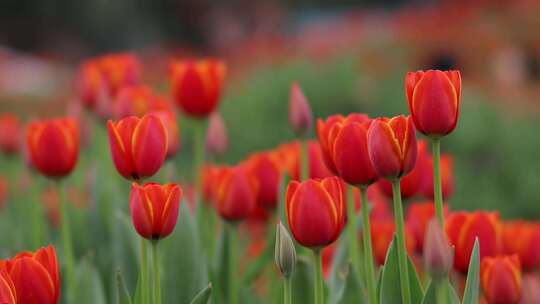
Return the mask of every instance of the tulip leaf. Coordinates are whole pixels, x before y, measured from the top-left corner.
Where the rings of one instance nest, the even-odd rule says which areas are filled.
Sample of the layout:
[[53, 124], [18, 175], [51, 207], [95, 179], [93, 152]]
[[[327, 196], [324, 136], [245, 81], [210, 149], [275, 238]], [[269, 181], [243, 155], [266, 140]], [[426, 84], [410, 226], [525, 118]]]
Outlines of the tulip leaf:
[[303, 255], [298, 257], [297, 263], [292, 278], [292, 289], [293, 293], [292, 297], [293, 303], [314, 303], [313, 280], [314, 271], [312, 265], [311, 260]]
[[[337, 247], [335, 251], [331, 267], [329, 279], [329, 291], [330, 303], [339, 303], [341, 300], [345, 291], [348, 280], [351, 277], [348, 275], [349, 271], [349, 262], [348, 238], [341, 237], [338, 241]], [[363, 289], [363, 283], [358, 275], [355, 275], [359, 285], [355, 288]]]
[[99, 274], [93, 266], [85, 259], [76, 266], [75, 273], [75, 278], [76, 284], [74, 290], [73, 297], [77, 300], [69, 303], [92, 304], [97, 304], [106, 303], [106, 297]]
[[367, 300], [365, 296], [362, 292], [360, 286], [361, 286], [358, 274], [354, 270], [351, 263], [348, 266], [345, 282], [345, 284], [340, 300], [335, 303], [338, 304], [343, 304], [354, 303], [358, 304], [367, 303]]
[[[136, 286], [138, 283], [138, 277], [140, 268], [139, 263], [140, 265], [140, 238], [135, 231], [130, 218], [119, 210], [117, 210], [115, 214], [115, 219], [116, 223], [113, 227], [112, 235], [113, 243], [111, 244], [113, 259], [113, 267], [121, 272], [126, 287], [128, 291], [135, 291]], [[117, 292], [117, 288], [112, 288], [113, 295], [112, 296], [113, 299], [118, 297]], [[109, 286], [114, 287], [114, 283]]]
[[475, 304], [479, 303], [480, 274], [480, 247], [478, 238], [476, 238], [472, 252], [468, 270], [465, 289], [463, 297], [463, 304]]
[[212, 285], [210, 284], [207, 286], [198, 293], [193, 299], [190, 303], [191, 304], [204, 304], [208, 303], [212, 292]]
[[[385, 264], [382, 273], [380, 292], [380, 304], [398, 304], [402, 302], [400, 279], [398, 258], [397, 243], [395, 235], [394, 238], [387, 253]], [[411, 296], [411, 303], [416, 304], [421, 303], [423, 296], [423, 290], [414, 266], [409, 257], [408, 262], [408, 271]]]
[[[446, 296], [445, 303], [450, 304], [460, 304], [459, 296], [457, 294], [447, 278], [446, 278], [438, 284], [443, 284], [446, 291], [445, 298]], [[427, 304], [438, 303], [437, 298], [437, 283], [435, 281], [431, 281], [428, 287], [425, 295], [422, 301], [422, 304]]]
[[125, 285], [125, 282], [123, 277], [120, 271], [118, 271], [116, 275], [118, 297], [117, 295], [117, 303], [120, 304], [130, 304], [132, 303], [131, 298], [127, 289]]
[[212, 293], [213, 303], [220, 303], [225, 302], [225, 299], [228, 299], [228, 283], [227, 279], [228, 269], [228, 259], [229, 235], [223, 227], [220, 231], [216, 252], [214, 256], [214, 259], [211, 272], [210, 273], [211, 276], [210, 281], [212, 282], [214, 291]]

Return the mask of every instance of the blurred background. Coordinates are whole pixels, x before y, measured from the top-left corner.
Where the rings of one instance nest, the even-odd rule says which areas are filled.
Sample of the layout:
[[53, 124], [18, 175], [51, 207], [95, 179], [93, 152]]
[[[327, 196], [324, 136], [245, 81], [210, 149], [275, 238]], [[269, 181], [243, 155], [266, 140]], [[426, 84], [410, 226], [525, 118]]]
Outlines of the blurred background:
[[[1, 0], [0, 5], [0, 113], [15, 112], [26, 121], [34, 117], [61, 115], [69, 102], [76, 98], [74, 80], [79, 63], [86, 58], [113, 51], [129, 51], [139, 55], [144, 65], [144, 80], [165, 93], [169, 92], [167, 65], [173, 58], [211, 56], [224, 58], [229, 68], [224, 96], [220, 108], [229, 132], [230, 146], [223, 160], [232, 163], [244, 158], [251, 152], [271, 148], [294, 137], [287, 120], [288, 98], [291, 81], [299, 81], [311, 104], [316, 118], [336, 113], [365, 112], [372, 116], [408, 113], [404, 90], [404, 76], [407, 71], [432, 68], [462, 70], [464, 86], [461, 115], [456, 132], [443, 141], [442, 150], [455, 156], [455, 194], [450, 202], [453, 209], [479, 209], [500, 210], [504, 218], [540, 218], [540, 166], [539, 162], [540, 131], [540, 6], [538, 1], [399, 1], [334, 1], [312, 0], [281, 1], [243, 0], [220, 1], [202, 0], [174, 1], [119, 0], [73, 1], [68, 0], [36, 1]], [[187, 163], [191, 156], [190, 121], [183, 119], [181, 125], [183, 146], [180, 155]]]

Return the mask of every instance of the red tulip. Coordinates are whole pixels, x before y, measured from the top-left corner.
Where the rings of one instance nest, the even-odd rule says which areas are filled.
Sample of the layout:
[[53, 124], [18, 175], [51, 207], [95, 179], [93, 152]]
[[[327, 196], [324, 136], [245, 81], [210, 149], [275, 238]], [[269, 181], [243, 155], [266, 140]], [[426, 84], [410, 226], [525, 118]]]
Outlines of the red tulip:
[[294, 82], [291, 87], [289, 102], [289, 123], [291, 127], [297, 136], [304, 136], [308, 134], [311, 130], [313, 122], [313, 115], [308, 101], [298, 83]]
[[132, 186], [130, 201], [130, 206], [133, 225], [141, 237], [151, 240], [158, 240], [166, 237], [171, 234], [176, 225], [178, 217], [180, 204], [183, 194], [182, 190], [178, 184], [170, 184], [162, 185], [155, 183], [147, 183], [143, 186], [133, 183]]
[[227, 132], [224, 121], [222, 117], [218, 112], [213, 112], [210, 116], [207, 133], [207, 138], [206, 147], [208, 152], [212, 155], [222, 155], [226, 152], [228, 145], [228, 139]]
[[4, 270], [0, 270], [0, 303], [7, 304], [17, 304], [17, 296], [16, 289], [11, 278], [8, 273]]
[[[377, 187], [369, 187], [368, 190], [369, 211], [369, 215], [370, 219], [379, 221], [392, 220], [393, 218], [392, 210], [389, 206], [387, 198], [385, 197]], [[359, 213], [363, 204], [361, 197], [361, 190], [355, 186], [353, 189], [353, 197], [355, 201], [355, 208], [357, 213]]]
[[[318, 119], [317, 124], [317, 133], [321, 148], [324, 162], [330, 171], [337, 175], [337, 169], [335, 166], [333, 158], [333, 148], [329, 142], [330, 136], [330, 132], [334, 125], [340, 123], [346, 119], [341, 115], [333, 115], [328, 117], [325, 121]], [[357, 114], [361, 116], [362, 118], [362, 114]], [[367, 116], [364, 117], [367, 119]]]
[[540, 224], [531, 222], [521, 221], [516, 221], [512, 222], [503, 223], [502, 236], [502, 249], [504, 254], [515, 254], [519, 256], [522, 265], [525, 270], [534, 271], [538, 266], [540, 262]]
[[141, 69], [141, 65], [137, 57], [130, 53], [112, 53], [98, 58], [98, 64], [110, 96], [114, 98], [122, 87], [138, 84], [140, 80]]
[[21, 142], [21, 126], [20, 121], [18, 117], [12, 114], [5, 114], [0, 117], [0, 150], [5, 154], [14, 154], [18, 152], [20, 148]]
[[130, 116], [134, 116], [141, 117], [148, 113], [154, 98], [154, 94], [151, 88], [145, 85], [134, 85], [132, 86], [124, 86], [119, 91], [114, 104], [114, 116], [118, 119], [124, 118]]
[[368, 150], [370, 159], [375, 170], [379, 176], [390, 179], [399, 178], [406, 175], [411, 172], [415, 165], [417, 154], [417, 146], [415, 129], [410, 116], [405, 117], [401, 115], [391, 119], [383, 118], [379, 118], [373, 121], [368, 132]]
[[484, 294], [488, 304], [518, 304], [522, 295], [522, 287], [521, 268], [519, 259], [517, 255], [513, 255], [509, 256], [488, 257], [483, 259], [481, 265], [481, 281]]
[[[292, 180], [300, 180], [301, 164], [301, 150], [300, 142], [294, 141], [289, 143], [283, 144], [273, 151], [273, 155], [281, 165], [283, 171], [288, 173]], [[308, 143], [309, 178], [318, 179], [332, 176], [331, 172], [329, 171], [322, 158], [322, 154], [321, 147], [318, 142], [309, 140]]]
[[[376, 262], [380, 265], [384, 265], [386, 258], [387, 252], [389, 248], [395, 233], [395, 225], [394, 221], [383, 221], [375, 220], [371, 222], [371, 236], [373, 244], [373, 249]], [[415, 240], [413, 235], [409, 228], [405, 225], [405, 240], [407, 252], [411, 255], [414, 251], [415, 245]]]
[[[418, 252], [422, 252], [424, 243], [427, 226], [431, 219], [435, 218], [435, 206], [433, 201], [426, 201], [424, 202], [413, 203], [409, 205], [406, 219], [406, 223], [411, 230], [414, 235], [416, 242], [416, 249]], [[445, 216], [448, 215], [448, 207], [444, 204], [444, 212]]]
[[176, 113], [170, 110], [161, 110], [157, 111], [150, 112], [160, 118], [166, 130], [167, 136], [167, 152], [166, 154], [167, 158], [171, 158], [177, 153], [181, 146], [180, 139], [180, 132], [179, 125]]
[[79, 125], [74, 119], [70, 118], [37, 121], [30, 124], [27, 130], [27, 146], [30, 154], [32, 165], [42, 174], [49, 177], [63, 177], [71, 173], [77, 163], [80, 148], [79, 131]]
[[134, 116], [127, 117], [115, 123], [109, 120], [107, 125], [108, 129], [110, 146], [113, 160], [118, 171], [124, 178], [137, 180], [154, 175], [160, 168], [164, 162], [168, 147], [167, 132], [160, 118], [154, 114], [149, 114], [140, 119]]
[[48, 247], [42, 248], [34, 253], [30, 252], [23, 252], [11, 259], [2, 261], [1, 266], [2, 270], [8, 274], [16, 290], [17, 300], [15, 303], [30, 304], [55, 304], [59, 302], [61, 284], [60, 279], [59, 267], [56, 252], [54, 247], [50, 245]]
[[[447, 199], [452, 195], [454, 187], [453, 162], [453, 157], [450, 155], [442, 154], [440, 159], [441, 173], [441, 186], [443, 198]], [[430, 156], [427, 163], [425, 171], [426, 173], [426, 178], [424, 179], [424, 183], [422, 187], [422, 191], [424, 196], [429, 199], [434, 199], [433, 175], [433, 158]]]
[[77, 87], [80, 99], [87, 108], [94, 108], [97, 102], [101, 95], [107, 94], [105, 84], [104, 78], [102, 74], [97, 60], [94, 59], [85, 61], [79, 68], [77, 83]]
[[180, 61], [174, 62], [171, 66], [171, 84], [173, 97], [186, 115], [198, 118], [202, 118], [207, 116], [216, 109], [220, 99], [224, 79], [226, 71], [226, 66], [222, 61], [216, 60], [208, 60], [190, 61]]
[[222, 218], [228, 221], [239, 221], [248, 218], [253, 212], [256, 205], [258, 189], [258, 185], [256, 180], [246, 168], [242, 166], [235, 167], [223, 167], [223, 172], [219, 173], [220, 177], [216, 182], [217, 191], [215, 197], [218, 212]]
[[479, 239], [480, 247], [480, 258], [492, 257], [498, 254], [500, 250], [501, 226], [498, 213], [492, 212], [476, 211], [478, 212], [459, 212], [451, 213], [446, 222], [446, 232], [452, 245], [455, 246], [455, 252], [454, 265], [456, 269], [464, 273], [467, 272], [471, 255], [476, 237]]
[[449, 134], [455, 129], [458, 119], [461, 100], [461, 76], [459, 71], [448, 71], [430, 70], [425, 72], [423, 71], [409, 72], [406, 77], [406, 93], [410, 111], [417, 129], [425, 135], [442, 136]]
[[294, 181], [289, 183], [286, 194], [286, 206], [288, 221], [291, 231], [296, 240], [305, 247], [314, 248], [319, 248], [324, 247], [334, 242], [339, 236], [345, 224], [346, 215], [344, 186], [341, 180], [337, 177], [331, 177], [321, 180], [316, 180], [310, 179], [301, 183]]
[[268, 209], [275, 209], [278, 202], [278, 194], [281, 177], [280, 167], [276, 160], [268, 153], [256, 153], [249, 158], [246, 164], [248, 169], [258, 182], [259, 188], [257, 199], [258, 205]]

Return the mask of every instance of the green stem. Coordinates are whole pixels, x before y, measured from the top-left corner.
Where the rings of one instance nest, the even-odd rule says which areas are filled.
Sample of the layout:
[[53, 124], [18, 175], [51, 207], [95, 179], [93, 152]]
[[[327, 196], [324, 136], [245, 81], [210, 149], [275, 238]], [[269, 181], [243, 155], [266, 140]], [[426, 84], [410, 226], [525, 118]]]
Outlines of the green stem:
[[285, 277], [284, 282], [284, 304], [292, 304], [292, 279], [289, 277]]
[[443, 207], [442, 188], [441, 183], [440, 160], [440, 138], [432, 138], [432, 146], [434, 175], [433, 180], [435, 205], [437, 218], [441, 226], [444, 227], [444, 214]]
[[447, 294], [448, 296], [447, 287], [448, 278], [442, 278], [444, 279], [440, 279], [435, 282], [436, 286], [436, 303], [439, 304], [447, 304], [448, 302]]
[[349, 238], [349, 253], [352, 264], [355, 271], [359, 274], [360, 268], [360, 262], [358, 244], [358, 225], [354, 199], [353, 192], [354, 187], [349, 185], [348, 190], [348, 198], [347, 202], [348, 212], [348, 221], [347, 226]]
[[405, 240], [404, 225], [404, 219], [403, 215], [401, 195], [400, 190], [400, 179], [397, 179], [392, 182], [393, 196], [394, 208], [394, 212], [396, 224], [397, 239], [398, 249], [398, 257], [400, 278], [400, 282], [402, 294], [402, 304], [411, 304], [410, 289], [408, 271], [408, 266], [406, 246]]
[[149, 302], [149, 271], [148, 266], [147, 247], [147, 243], [146, 239], [142, 238], [141, 239], [141, 270], [140, 268], [141, 276], [141, 293], [142, 303], [144, 304], [148, 304]]
[[305, 180], [309, 179], [309, 157], [308, 146], [308, 142], [309, 141], [305, 140], [301, 142], [301, 170], [301, 175], [300, 177], [302, 181]]
[[227, 223], [227, 226], [229, 234], [229, 248], [228, 261], [229, 265], [228, 270], [229, 294], [229, 304], [238, 304], [238, 290], [237, 279], [239, 270], [237, 265], [236, 250], [238, 245], [237, 242], [237, 236], [236, 225], [233, 223]]
[[369, 207], [368, 197], [367, 194], [368, 186], [361, 186], [362, 205], [361, 210], [362, 216], [363, 234], [364, 256], [364, 266], [366, 273], [366, 277], [369, 300], [369, 303], [378, 303], [376, 291], [376, 281], [373, 256], [371, 234], [370, 228]]
[[43, 224], [42, 210], [41, 201], [40, 203], [39, 193], [42, 189], [42, 184], [39, 180], [39, 177], [35, 176], [34, 181], [34, 185], [35, 189], [33, 191], [33, 195], [31, 200], [29, 200], [31, 213], [32, 213], [32, 219], [33, 241], [33, 248], [36, 249], [40, 247], [44, 241], [42, 236], [45, 228]]
[[159, 254], [158, 245], [158, 241], [154, 241], [152, 244], [153, 258], [154, 283], [154, 304], [161, 304], [161, 299], [160, 268]]
[[314, 274], [315, 278], [314, 284], [315, 284], [314, 292], [315, 300], [315, 304], [324, 304], [324, 290], [323, 279], [322, 260], [321, 249], [317, 249], [313, 251], [313, 260], [315, 272]]
[[193, 157], [193, 163], [192, 172], [193, 184], [195, 187], [195, 199], [198, 206], [200, 199], [202, 196], [200, 175], [202, 166], [205, 158], [205, 121], [201, 120], [196, 120], [198, 121], [194, 121], [194, 134]]
[[67, 286], [68, 286], [66, 294], [68, 301], [69, 302], [73, 301], [72, 295], [72, 291], [75, 285], [74, 270], [74, 260], [70, 226], [67, 200], [66, 198], [64, 185], [58, 181], [58, 187], [59, 195], [61, 203], [61, 231], [63, 246], [64, 256], [66, 263], [66, 272]]

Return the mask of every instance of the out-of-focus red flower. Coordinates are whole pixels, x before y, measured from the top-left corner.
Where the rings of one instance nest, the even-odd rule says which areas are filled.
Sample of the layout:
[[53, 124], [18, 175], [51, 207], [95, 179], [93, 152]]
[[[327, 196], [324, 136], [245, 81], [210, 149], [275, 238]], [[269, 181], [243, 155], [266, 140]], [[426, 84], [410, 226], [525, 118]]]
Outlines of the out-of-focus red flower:
[[217, 112], [213, 112], [210, 116], [209, 121], [207, 133], [207, 137], [206, 146], [208, 152], [212, 155], [217, 155], [215, 156], [223, 155], [226, 151], [228, 147], [228, 137], [227, 132], [224, 121], [221, 115]]
[[223, 167], [216, 182], [217, 191], [215, 195], [215, 202], [219, 215], [224, 219], [228, 221], [241, 221], [251, 216], [256, 206], [258, 188], [258, 184], [254, 176], [243, 166], [240, 165], [235, 167]]
[[380, 118], [373, 120], [368, 132], [368, 147], [369, 157], [375, 170], [380, 177], [391, 179], [395, 178], [399, 178], [408, 174], [414, 168], [417, 156], [417, 151], [416, 132], [411, 117], [400, 115], [390, 119], [384, 118]]
[[110, 96], [114, 98], [122, 87], [138, 84], [140, 80], [141, 69], [141, 65], [138, 59], [134, 54], [128, 53], [111, 53], [98, 58], [98, 64]]
[[215, 195], [217, 192], [217, 184], [219, 180], [219, 175], [226, 171], [221, 167], [217, 165], [211, 164], [204, 164], [201, 169], [201, 180], [203, 196], [204, 202], [215, 204]]
[[346, 117], [335, 115], [328, 118], [326, 122], [321, 120], [318, 121], [318, 135], [324, 157], [328, 162], [332, 162], [331, 168], [335, 168], [336, 173], [346, 182], [353, 185], [368, 185], [374, 182], [378, 177], [371, 163], [368, 152], [367, 133], [371, 123], [371, 119], [365, 114], [352, 114]]
[[[384, 265], [388, 249], [392, 241], [395, 231], [395, 225], [394, 221], [386, 221], [372, 220], [371, 223], [371, 236], [373, 244], [373, 249], [376, 262], [380, 265]], [[408, 226], [405, 226], [405, 240], [407, 252], [411, 255], [414, 251], [415, 245], [415, 240], [413, 235]]]
[[11, 259], [0, 261], [0, 269], [8, 274], [16, 291], [17, 301], [14, 303], [35, 304], [57, 304], [59, 301], [61, 284], [60, 281], [60, 274], [56, 251], [52, 245], [42, 248], [35, 252], [21, 252]]
[[161, 119], [156, 114], [147, 114], [140, 119], [134, 116], [127, 117], [117, 122], [109, 120], [107, 125], [112, 158], [119, 173], [127, 179], [132, 179], [137, 180], [154, 175], [161, 167], [165, 159], [168, 149], [167, 132]]
[[215, 110], [221, 97], [223, 83], [226, 72], [226, 65], [220, 60], [209, 59], [196, 61], [190, 60], [173, 62], [170, 69], [171, 73], [171, 85], [173, 98], [186, 115], [198, 118], [206, 117]]
[[[273, 151], [273, 155], [278, 161], [283, 171], [287, 173], [293, 180], [300, 180], [301, 166], [301, 149], [300, 142], [296, 141], [292, 141], [281, 145]], [[309, 172], [309, 178], [315, 179], [319, 179], [332, 176], [332, 173], [329, 171], [322, 158], [322, 152], [320, 144], [316, 141], [310, 141], [307, 142], [308, 146]]]
[[461, 100], [461, 76], [459, 71], [448, 71], [430, 70], [425, 72], [424, 71], [410, 72], [406, 74], [406, 93], [410, 111], [417, 129], [423, 134], [437, 136], [443, 136], [449, 134], [455, 129], [458, 119]]
[[77, 121], [71, 118], [64, 118], [60, 119], [43, 120], [30, 123], [27, 130], [27, 145], [33, 166], [43, 175], [56, 178], [63, 177], [71, 173], [77, 163], [80, 148], [79, 129], [79, 125]]
[[327, 279], [328, 279], [331, 273], [332, 265], [334, 260], [336, 247], [336, 243], [334, 243], [324, 248], [321, 252], [322, 258], [322, 262], [323, 274], [326, 280]]
[[83, 104], [88, 108], [94, 108], [97, 102], [98, 98], [106, 93], [105, 81], [100, 69], [97, 59], [91, 59], [83, 62], [79, 68], [77, 83], [77, 86], [79, 97]]
[[481, 281], [484, 294], [488, 304], [518, 304], [522, 295], [522, 287], [521, 268], [519, 258], [516, 254], [509, 256], [486, 257], [481, 261]]
[[0, 303], [9, 304], [17, 304], [17, 294], [16, 289], [11, 278], [7, 272], [3, 269], [1, 270], [0, 271]]
[[454, 267], [458, 270], [463, 273], [467, 272], [471, 255], [476, 237], [479, 239], [480, 247], [480, 258], [491, 257], [495, 256], [500, 252], [501, 234], [501, 225], [498, 213], [494, 212], [476, 211], [478, 212], [455, 212], [450, 214], [446, 222], [446, 231], [450, 242], [455, 248]]
[[503, 253], [508, 255], [515, 254], [519, 257], [524, 270], [535, 271], [540, 261], [540, 224], [532, 222], [520, 221], [515, 221], [513, 222], [509, 222], [503, 223], [502, 236], [502, 247]]
[[160, 110], [158, 111], [152, 111], [153, 114], [160, 118], [166, 130], [167, 134], [167, 143], [168, 141], [166, 157], [169, 158], [173, 157], [179, 150], [181, 146], [180, 135], [180, 130], [178, 121], [177, 116], [175, 112], [170, 110]]
[[281, 177], [281, 173], [279, 165], [275, 159], [267, 152], [255, 153], [245, 162], [248, 169], [258, 182], [259, 188], [257, 198], [258, 205], [268, 209], [275, 209], [278, 202], [278, 194]]
[[143, 115], [147, 114], [151, 107], [154, 98], [154, 94], [151, 88], [145, 85], [134, 85], [130, 86], [125, 86], [120, 89], [114, 103], [114, 117], [117, 119], [121, 119], [130, 116], [142, 117]]
[[522, 295], [521, 304], [534, 304], [540, 297], [540, 278], [539, 274], [535, 273], [523, 273], [522, 290]]
[[318, 180], [310, 179], [303, 182], [291, 181], [288, 186], [286, 194], [286, 207], [288, 220], [291, 231], [295, 239], [301, 244], [306, 247], [313, 248], [319, 248], [324, 247], [334, 242], [339, 236], [345, 224], [346, 218], [345, 195], [343, 182], [337, 177], [329, 177], [322, 180]]
[[[424, 202], [419, 202], [410, 204], [408, 210], [406, 218], [406, 222], [408, 226], [411, 230], [415, 237], [416, 243], [416, 252], [422, 252], [427, 226], [431, 219], [435, 218], [435, 207], [433, 201], [426, 201]], [[443, 206], [445, 216], [449, 215], [448, 214], [448, 205]]]
[[304, 136], [309, 133], [312, 127], [313, 121], [313, 115], [308, 101], [298, 83], [294, 82], [291, 87], [290, 95], [289, 100], [289, 123], [292, 129], [297, 136]]
[[132, 187], [130, 201], [130, 206], [133, 225], [140, 236], [150, 240], [158, 240], [166, 237], [171, 234], [176, 225], [178, 217], [180, 204], [183, 194], [182, 190], [178, 184], [168, 184], [162, 185], [155, 183], [147, 183], [141, 186], [133, 182]]
[[5, 114], [0, 116], [0, 150], [5, 154], [14, 154], [18, 152], [22, 143], [21, 138], [21, 125], [20, 121], [18, 117], [12, 114]]
[[[444, 199], [448, 199], [452, 195], [454, 187], [453, 158], [451, 155], [446, 154], [442, 154], [440, 159], [441, 171], [441, 178], [442, 194]], [[433, 174], [433, 159], [431, 155], [429, 157], [425, 171], [426, 175], [422, 189], [423, 194], [426, 198], [430, 199], [434, 199]]]
[[[379, 221], [390, 220], [393, 218], [392, 211], [389, 206], [387, 198], [385, 197], [377, 187], [368, 187], [368, 198], [370, 205], [370, 219]], [[355, 201], [355, 207], [357, 214], [363, 205], [361, 198], [361, 190], [355, 186], [353, 189], [353, 197]]]
[[[432, 171], [428, 172], [427, 170], [429, 154], [427, 150], [427, 143], [420, 139], [418, 142], [416, 163], [413, 170], [408, 174], [403, 177], [400, 181], [400, 189], [402, 198], [409, 198], [415, 196], [421, 189], [424, 184], [426, 179], [432, 178]], [[377, 184], [385, 195], [390, 198], [393, 198], [391, 182], [382, 179], [377, 182]]]

